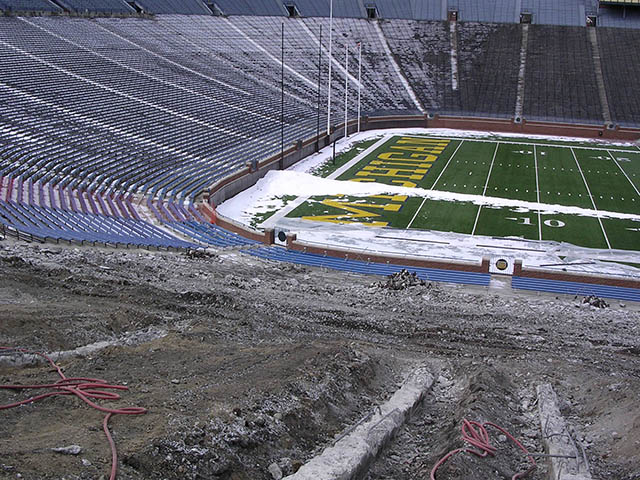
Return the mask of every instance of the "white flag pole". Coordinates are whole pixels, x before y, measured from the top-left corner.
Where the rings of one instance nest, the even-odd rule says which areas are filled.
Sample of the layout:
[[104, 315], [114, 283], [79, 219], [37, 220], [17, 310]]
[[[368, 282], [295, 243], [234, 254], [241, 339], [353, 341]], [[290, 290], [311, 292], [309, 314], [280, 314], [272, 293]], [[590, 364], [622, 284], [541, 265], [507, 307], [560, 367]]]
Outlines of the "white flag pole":
[[331, 135], [331, 94], [332, 72], [332, 32], [333, 10], [333, 0], [330, 0], [330, 15], [329, 38], [329, 49], [328, 54], [329, 58], [328, 61], [329, 65], [328, 84], [328, 100], [327, 123], [327, 135]]
[[348, 119], [348, 42], [345, 46], [345, 95], [344, 112], [345, 110], [344, 119], [344, 138], [347, 138], [348, 134], [348, 127], [347, 123]]
[[359, 133], [361, 129], [361, 66], [362, 66], [361, 62], [362, 46], [361, 42], [358, 42], [358, 50], [359, 54], [358, 67], [358, 93], [357, 116], [357, 132]]

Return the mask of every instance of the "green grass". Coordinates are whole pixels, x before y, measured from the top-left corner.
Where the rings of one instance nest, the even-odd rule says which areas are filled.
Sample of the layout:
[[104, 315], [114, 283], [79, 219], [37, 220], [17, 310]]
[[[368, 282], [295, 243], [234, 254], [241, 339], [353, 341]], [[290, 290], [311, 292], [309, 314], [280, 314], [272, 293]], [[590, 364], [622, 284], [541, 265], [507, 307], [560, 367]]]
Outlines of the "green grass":
[[523, 145], [499, 144], [486, 192], [487, 196], [513, 199], [533, 202], [537, 202], [536, 189], [536, 175], [533, 149]]
[[469, 141], [464, 141], [457, 151], [455, 157], [446, 165], [445, 159], [439, 159], [434, 166], [440, 164], [440, 172], [444, 171], [439, 179], [433, 178], [438, 180], [436, 184], [431, 183], [434, 189], [459, 193], [474, 194], [481, 194], [483, 190], [486, 177], [489, 171], [491, 160], [495, 146], [494, 144]]
[[[265, 221], [279, 211], [280, 207], [272, 206], [275, 209], [264, 212], [256, 213], [252, 218], [249, 224], [251, 228], [257, 228], [261, 223]], [[286, 206], [290, 202], [296, 199], [296, 196], [288, 195], [279, 197], [275, 197], [275, 200], [282, 200], [282, 207]]]
[[634, 154], [632, 153], [626, 153], [610, 152], [619, 166], [626, 174], [628, 178], [638, 191], [640, 191], [640, 152]]
[[[487, 196], [513, 200], [576, 207], [609, 211], [640, 215], [640, 197], [636, 190], [640, 181], [640, 152], [609, 145], [598, 148], [589, 143], [515, 139], [511, 144], [502, 139], [498, 142], [473, 139], [447, 139], [440, 137], [427, 137], [448, 143], [426, 170], [420, 180], [410, 181], [418, 187], [456, 193]], [[607, 240], [614, 249], [640, 250], [640, 222], [606, 218], [599, 222], [595, 211], [593, 216], [570, 214], [540, 214], [536, 211], [512, 207], [495, 208], [458, 201], [428, 200], [418, 197], [375, 197], [361, 198], [340, 196], [328, 198], [311, 198], [289, 213], [289, 217], [314, 217], [331, 215], [334, 223], [372, 223], [399, 229], [427, 230], [564, 242], [591, 248], [607, 249]], [[389, 168], [389, 162], [380, 162], [379, 155], [394, 151], [407, 157], [396, 162], [409, 162], [408, 153], [399, 153], [402, 137], [390, 137], [385, 143], [339, 176], [339, 180], [373, 181], [394, 185], [402, 185], [407, 181], [393, 177], [356, 175], [366, 167], [381, 169]], [[355, 151], [347, 152], [338, 163], [343, 164], [371, 145], [372, 141]], [[425, 170], [424, 166], [407, 166], [398, 168]], [[428, 160], [411, 160], [418, 164]], [[349, 212], [349, 208], [359, 213]]]
[[[478, 138], [469, 137], [470, 140], [483, 141], [489, 142], [514, 143], [529, 145], [556, 145], [568, 147], [572, 146], [577, 147], [595, 148], [626, 151], [633, 152], [640, 152], [637, 146], [633, 145], [614, 145], [607, 142], [579, 141], [571, 141], [555, 139], [535, 139], [523, 137], [504, 137], [493, 136], [489, 136]], [[417, 136], [429, 138], [445, 138], [428, 134], [416, 134], [412, 136]], [[446, 138], [457, 139], [461, 139], [462, 137], [451, 136]]]
[[631, 184], [609, 156], [604, 152], [592, 150], [582, 150], [575, 153], [597, 208], [606, 211], [629, 213], [637, 213], [640, 208], [640, 198]]
[[482, 207], [479, 215], [475, 233], [477, 235], [495, 236], [497, 235], [507, 237], [507, 236], [518, 237], [533, 240], [539, 240], [537, 216], [537, 212], [521, 212], [508, 208], [498, 208]]
[[378, 141], [380, 140], [376, 138], [358, 143], [349, 151], [336, 155], [335, 159], [330, 159], [316, 168], [312, 173], [319, 177], [326, 178], [339, 168], [351, 160]]
[[541, 187], [540, 200], [543, 203], [582, 207], [589, 209], [593, 208], [584, 182], [579, 174], [578, 168], [570, 150], [566, 148], [556, 148], [545, 147], [536, 149], [539, 183]]
[[[431, 200], [427, 200], [412, 224], [410, 228], [420, 230], [432, 230], [470, 234], [472, 230], [476, 212], [478, 207], [470, 203], [462, 202], [454, 202]], [[451, 220], [456, 218], [456, 222]]]
[[[635, 250], [640, 250], [640, 222], [622, 219], [613, 219], [603, 218], [602, 222], [610, 242], [612, 248], [616, 249]], [[638, 231], [630, 230], [628, 229], [638, 229]]]
[[552, 215], [541, 215], [542, 239], [562, 242], [566, 242], [590, 248], [595, 248], [606, 249], [607, 246], [604, 235], [597, 218], [576, 215], [560, 214], [554, 214]]

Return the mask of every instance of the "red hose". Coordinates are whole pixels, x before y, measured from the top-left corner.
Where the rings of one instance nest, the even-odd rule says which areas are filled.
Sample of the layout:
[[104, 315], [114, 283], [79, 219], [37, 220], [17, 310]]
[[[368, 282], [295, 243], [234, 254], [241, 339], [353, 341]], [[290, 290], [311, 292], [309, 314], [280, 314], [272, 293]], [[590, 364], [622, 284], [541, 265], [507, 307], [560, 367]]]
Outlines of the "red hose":
[[0, 351], [13, 351], [36, 355], [45, 359], [57, 372], [61, 379], [52, 384], [31, 385], [0, 385], [0, 389], [16, 390], [39, 389], [47, 389], [51, 391], [14, 403], [0, 406], [0, 410], [8, 409], [42, 400], [49, 397], [60, 395], [74, 395], [95, 409], [106, 413], [103, 423], [103, 429], [111, 448], [112, 456], [112, 463], [110, 480], [116, 480], [118, 459], [115, 443], [108, 428], [108, 422], [113, 415], [120, 414], [128, 415], [143, 414], [148, 411], [141, 407], [126, 407], [118, 409], [112, 409], [100, 406], [91, 399], [116, 401], [121, 398], [119, 394], [105, 390], [129, 390], [126, 386], [109, 384], [104, 380], [95, 378], [75, 377], [66, 377], [59, 366], [49, 357], [44, 354], [23, 349], [6, 347], [0, 347]]
[[492, 446], [489, 441], [489, 435], [486, 429], [487, 426], [493, 427], [505, 435], [523, 451], [532, 465], [527, 471], [514, 474], [511, 480], [517, 480], [525, 477], [535, 470], [537, 467], [535, 459], [531, 456], [526, 448], [515, 438], [509, 433], [501, 427], [490, 422], [480, 423], [463, 419], [462, 430], [462, 436], [463, 440], [476, 448], [460, 448], [450, 451], [435, 464], [430, 474], [430, 480], [436, 480], [436, 472], [450, 457], [460, 452], [467, 452], [480, 457], [485, 457], [489, 455], [494, 456], [497, 451], [496, 447]]

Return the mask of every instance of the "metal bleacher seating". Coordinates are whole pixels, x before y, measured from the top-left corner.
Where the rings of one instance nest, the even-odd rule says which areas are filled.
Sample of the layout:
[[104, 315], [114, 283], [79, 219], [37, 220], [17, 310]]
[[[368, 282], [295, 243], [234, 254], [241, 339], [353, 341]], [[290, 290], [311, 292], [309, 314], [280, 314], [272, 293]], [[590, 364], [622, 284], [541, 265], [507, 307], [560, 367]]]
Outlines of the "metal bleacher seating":
[[136, 3], [140, 4], [144, 9], [144, 11], [155, 14], [172, 14], [195, 15], [208, 15], [212, 12], [206, 8], [204, 4], [198, 0], [136, 0]]
[[513, 116], [514, 106], [516, 102], [521, 41], [521, 27], [513, 24], [462, 23], [459, 28], [459, 49], [458, 58], [460, 105], [460, 112], [476, 116], [509, 117]]
[[613, 122], [617, 124], [632, 126], [640, 125], [640, 71], [640, 65], [637, 60], [637, 51], [640, 44], [640, 30], [613, 28], [597, 28], [598, 40], [601, 52], [601, 59], [607, 97]]
[[82, 13], [120, 14], [129, 14], [134, 13], [137, 11], [129, 5], [123, 0], [57, 0], [66, 10]]
[[376, 263], [357, 260], [350, 260], [316, 254], [306, 253], [289, 250], [277, 247], [263, 247], [245, 250], [245, 253], [265, 259], [306, 265], [369, 275], [389, 275], [405, 269], [415, 272], [420, 279], [427, 281], [432, 281], [479, 285], [484, 286], [489, 285], [490, 278], [489, 274], [448, 270], [412, 267], [397, 265]]
[[603, 124], [602, 108], [598, 91], [591, 45], [587, 35], [587, 29], [583, 27], [567, 27], [532, 25], [529, 31], [524, 102], [524, 117], [536, 120], [560, 120], [576, 122]]
[[443, 111], [453, 103], [450, 54], [449, 30], [444, 22], [421, 22], [413, 20], [393, 20], [381, 22], [381, 27], [391, 50], [397, 59], [405, 76], [415, 92], [424, 108], [428, 111]]
[[603, 298], [640, 302], [640, 290], [632, 288], [628, 288], [584, 283], [542, 279], [514, 276], [512, 279], [512, 287], [516, 289], [550, 292], [560, 294], [584, 296], [594, 295]]
[[22, 12], [46, 12], [50, 13], [57, 12], [62, 12], [63, 10], [55, 4], [46, 0], [0, 0], [0, 9], [9, 12], [21, 13]]

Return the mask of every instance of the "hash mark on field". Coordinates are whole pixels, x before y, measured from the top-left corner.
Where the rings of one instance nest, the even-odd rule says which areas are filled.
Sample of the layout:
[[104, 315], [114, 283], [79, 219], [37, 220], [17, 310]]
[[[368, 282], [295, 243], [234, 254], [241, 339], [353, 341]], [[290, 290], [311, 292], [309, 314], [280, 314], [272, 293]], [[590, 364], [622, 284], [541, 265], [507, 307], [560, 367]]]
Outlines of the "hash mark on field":
[[[577, 158], [574, 149], [570, 148], [572, 154], [575, 162], [582, 178], [595, 211], [598, 212], [595, 202], [592, 195]], [[609, 250], [611, 246], [599, 214], [598, 213], [597, 218], [600, 225], [606, 242]]]
[[[439, 175], [431, 186], [430, 190], [433, 190], [435, 186], [460, 148], [464, 142], [463, 139], [456, 148]], [[408, 230], [411, 226], [415, 220], [426, 202], [427, 198], [426, 196], [421, 203], [419, 207], [405, 229]], [[457, 159], [456, 162], [460, 162]], [[446, 186], [446, 183], [443, 185]]]
[[462, 140], [457, 147], [447, 162], [445, 166], [430, 188], [430, 190], [434, 190], [435, 186], [441, 177], [444, 173], [451, 161], [455, 156], [458, 151], [464, 142], [464, 140]]
[[633, 182], [631, 180], [626, 173], [622, 168], [616, 159], [611, 153], [608, 149], [607, 153], [622, 172], [634, 189], [640, 197], [640, 193]]
[[[564, 148], [572, 148], [580, 150], [607, 150], [607, 147], [601, 144], [596, 144], [596, 146], [584, 146], [565, 144], [537, 143], [527, 143], [522, 141], [506, 140], [500, 140], [500, 143], [504, 144], [533, 146], [534, 145], [541, 147]], [[441, 137], [433, 135], [427, 137], [432, 139], [439, 138], [445, 138], [449, 140], [465, 140], [466, 138], [451, 136]], [[490, 143], [494, 143], [496, 140], [477, 138], [470, 139], [475, 142]], [[634, 150], [616, 149], [610, 149], [610, 150], [622, 153], [627, 153]], [[424, 135], [404, 135], [407, 137], [424, 137]], [[639, 146], [635, 147], [640, 150]], [[470, 140], [467, 137], [466, 140]], [[527, 140], [526, 138], [522, 140]]]
[[[497, 153], [498, 149], [500, 145], [500, 142], [497, 142], [496, 145], [488, 173], [486, 181], [484, 187], [482, 196], [485, 196], [489, 181], [492, 170]], [[477, 225], [482, 205], [479, 205], [478, 211], [475, 219], [474, 224], [471, 234], [474, 236]]]

